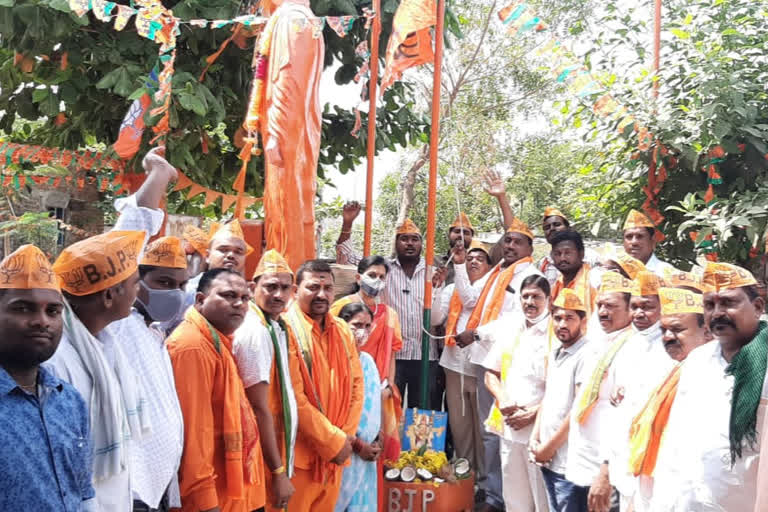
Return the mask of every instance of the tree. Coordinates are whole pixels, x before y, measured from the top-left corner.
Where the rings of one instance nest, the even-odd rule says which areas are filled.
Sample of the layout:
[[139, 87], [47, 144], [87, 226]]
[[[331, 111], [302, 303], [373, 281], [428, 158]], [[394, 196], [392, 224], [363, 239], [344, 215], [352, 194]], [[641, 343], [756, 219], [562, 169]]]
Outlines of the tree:
[[[132, 24], [120, 32], [90, 15], [79, 18], [70, 11], [67, 0], [1, 0], [0, 7], [0, 108], [3, 112], [0, 128], [8, 135], [19, 120], [43, 121], [29, 135], [28, 142], [72, 149], [86, 146], [104, 148], [116, 140], [121, 122], [132, 100], [145, 91], [149, 73], [158, 60], [158, 45], [137, 35]], [[178, 40], [170, 117], [171, 133], [166, 143], [170, 161], [197, 182], [222, 191], [229, 191], [239, 166], [233, 141], [236, 130], [242, 122], [251, 82], [250, 62], [255, 38], [248, 39], [246, 49], [230, 43], [200, 81], [205, 58], [215, 52], [230, 34], [227, 29], [210, 30], [183, 25]], [[429, 120], [413, 110], [408, 84], [397, 83], [384, 94], [385, 108], [379, 110], [376, 150], [408, 144], [423, 135]], [[353, 169], [365, 154], [366, 136], [356, 139], [349, 134], [354, 124], [353, 112], [325, 106], [319, 175], [329, 166], [338, 166], [342, 172]], [[337, 83], [350, 83], [363, 61], [355, 55], [355, 46], [366, 37], [363, 20], [358, 20], [348, 36], [341, 40], [329, 27], [325, 27], [326, 66], [335, 60], [342, 63], [335, 76]], [[240, 3], [233, 0], [186, 0], [165, 3], [179, 19], [229, 19], [241, 14]], [[368, 2], [356, 0], [314, 0], [312, 6], [317, 15], [361, 14]], [[263, 163], [256, 157], [250, 164], [245, 188], [253, 195], [261, 195]], [[382, 48], [386, 45], [397, 0], [383, 1]], [[168, 203], [181, 212], [195, 207], [174, 194]], [[146, 117], [149, 126], [159, 120]], [[447, 28], [457, 30], [457, 25], [449, 23]], [[151, 134], [145, 133], [145, 147]], [[129, 165], [138, 167], [138, 158]], [[218, 206], [208, 211], [218, 214]]]
[[[650, 18], [648, 4], [630, 8], [617, 4], [607, 5], [599, 24], [602, 28], [585, 57], [615, 98], [627, 107], [639, 126], [646, 126], [659, 146], [645, 146], [632, 122], [620, 133], [616, 130], [618, 120], [609, 123], [597, 118], [590, 107], [596, 98], [566, 110], [572, 128], [581, 125], [587, 139], [604, 144], [603, 159], [595, 175], [595, 194], [614, 218], [622, 218], [629, 208], [638, 208], [645, 198], [641, 189], [648, 183], [647, 170], [655, 151], [662, 147], [670, 152], [666, 157], [656, 152], [656, 159], [664, 164], [669, 176], [658, 197], [659, 208], [666, 218], [660, 227], [668, 236], [661, 250], [680, 266], [693, 264], [694, 244], [699, 254], [717, 250], [723, 259], [746, 265], [763, 242], [767, 213], [765, 207], [766, 193], [762, 183], [768, 171], [765, 155], [768, 151], [768, 94], [763, 86], [768, 80], [768, 64], [765, 53], [768, 37], [764, 29], [765, 3], [747, 0], [695, 1], [672, 0], [664, 3], [664, 28], [660, 69], [657, 76], [648, 69], [650, 40], [648, 25], [642, 20]], [[653, 83], [658, 83], [658, 100], [653, 97]], [[610, 187], [614, 180], [628, 186]], [[705, 194], [711, 184], [715, 197]]]

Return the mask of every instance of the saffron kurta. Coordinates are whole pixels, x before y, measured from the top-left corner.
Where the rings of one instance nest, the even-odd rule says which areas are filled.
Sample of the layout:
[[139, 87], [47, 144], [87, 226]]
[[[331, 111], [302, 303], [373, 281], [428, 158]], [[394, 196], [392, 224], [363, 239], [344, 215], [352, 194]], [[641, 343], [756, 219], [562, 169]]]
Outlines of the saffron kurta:
[[296, 491], [291, 500], [291, 511], [309, 511], [332, 510], [339, 492], [343, 468], [330, 462], [341, 450], [348, 436], [355, 436], [362, 412], [364, 397], [364, 385], [362, 369], [352, 334], [346, 322], [331, 315], [325, 315], [324, 328], [302, 312], [295, 302], [285, 316], [299, 343], [290, 347], [290, 358], [299, 358], [302, 377], [301, 383], [295, 386], [299, 417], [299, 429], [296, 447], [296, 474], [293, 480]]
[[[185, 315], [185, 319], [168, 338], [168, 348], [175, 375], [176, 387], [183, 415], [185, 430], [184, 447], [179, 474], [182, 511], [196, 512], [217, 507], [223, 512], [250, 512], [263, 506], [265, 501], [262, 454], [257, 439], [256, 422], [244, 391], [232, 353], [232, 342], [230, 338], [216, 331], [195, 308], [190, 308]], [[239, 408], [242, 428], [239, 436], [228, 434], [225, 417], [231, 413]], [[249, 458], [245, 453], [255, 439], [256, 445]], [[242, 447], [239, 451], [232, 449], [238, 442]], [[247, 466], [243, 461], [244, 456], [249, 462]]]

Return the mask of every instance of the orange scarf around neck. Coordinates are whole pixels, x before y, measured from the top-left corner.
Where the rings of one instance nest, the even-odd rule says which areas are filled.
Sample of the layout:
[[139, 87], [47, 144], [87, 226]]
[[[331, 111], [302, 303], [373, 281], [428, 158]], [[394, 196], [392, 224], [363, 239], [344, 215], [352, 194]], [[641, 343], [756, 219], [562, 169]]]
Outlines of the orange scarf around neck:
[[[498, 318], [504, 303], [505, 295], [507, 288], [515, 275], [515, 270], [520, 264], [527, 263], [532, 263], [533, 259], [529, 256], [520, 259], [503, 270], [501, 268], [501, 264], [497, 265], [492, 271], [480, 295], [473, 311], [467, 323], [466, 329], [474, 329], [481, 325], [484, 325]], [[490, 302], [486, 308], [486, 302], [492, 288], [494, 289], [493, 294], [490, 298]]]

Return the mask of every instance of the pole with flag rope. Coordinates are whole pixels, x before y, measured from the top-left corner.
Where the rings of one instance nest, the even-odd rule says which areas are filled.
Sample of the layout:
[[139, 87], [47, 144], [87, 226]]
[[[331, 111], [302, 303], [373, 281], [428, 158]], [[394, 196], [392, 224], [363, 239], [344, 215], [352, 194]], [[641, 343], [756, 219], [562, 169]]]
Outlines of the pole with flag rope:
[[369, 257], [371, 250], [371, 239], [373, 200], [373, 186], [374, 164], [376, 141], [376, 102], [378, 94], [377, 88], [379, 56], [379, 43], [381, 28], [380, 0], [373, 0], [373, 8], [375, 15], [372, 22], [371, 41], [369, 93], [368, 127], [367, 138], [367, 170], [364, 227], [364, 257]]
[[440, 108], [441, 78], [441, 68], [443, 53], [443, 40], [445, 9], [445, 0], [438, 0], [437, 7], [437, 17], [435, 31], [435, 50], [433, 84], [432, 113], [430, 137], [430, 158], [427, 211], [426, 258], [427, 271], [425, 277], [423, 324], [422, 337], [420, 403], [422, 409], [428, 409], [429, 357], [430, 336], [428, 332], [431, 325], [432, 281], [431, 281], [434, 258], [435, 225], [436, 221], [436, 196]]

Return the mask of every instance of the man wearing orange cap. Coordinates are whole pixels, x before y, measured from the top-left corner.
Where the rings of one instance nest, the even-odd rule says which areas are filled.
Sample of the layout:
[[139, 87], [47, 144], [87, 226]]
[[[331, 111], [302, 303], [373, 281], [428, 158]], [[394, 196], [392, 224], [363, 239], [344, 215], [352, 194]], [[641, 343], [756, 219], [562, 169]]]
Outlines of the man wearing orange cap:
[[614, 388], [612, 379], [608, 379], [609, 370], [619, 352], [635, 332], [632, 326], [629, 305], [633, 283], [615, 272], [605, 272], [603, 276], [596, 303], [596, 309], [602, 332], [590, 333], [591, 343], [585, 354], [585, 371], [577, 378], [580, 388], [571, 417], [566, 478], [575, 484], [583, 499], [584, 509], [605, 512], [611, 508], [613, 490], [611, 486], [592, 486], [598, 476], [608, 470], [607, 464], [602, 463], [608, 459], [608, 440], [612, 434], [610, 420], [613, 407], [611, 401]]
[[[653, 493], [654, 480], [658, 476], [662, 479], [666, 479], [665, 472], [678, 470], [676, 461], [668, 459], [664, 452], [668, 450], [669, 444], [662, 441], [669, 417], [669, 413], [675, 398], [679, 381], [681, 364], [692, 350], [711, 341], [712, 337], [705, 326], [701, 294], [688, 289], [690, 278], [679, 281], [687, 286], [681, 287], [660, 288], [662, 342], [667, 353], [675, 363], [674, 367], [650, 395], [647, 401], [631, 423], [629, 445], [629, 470], [638, 479], [637, 488], [632, 501], [634, 510], [638, 512], [649, 512]], [[665, 284], [670, 284], [671, 279], [665, 279]]]
[[[568, 220], [560, 210], [554, 207], [547, 207], [544, 212], [542, 222], [542, 227], [546, 240], [552, 247], [553, 239], [558, 233], [565, 231], [571, 231], [570, 224]], [[550, 286], [554, 289], [556, 281], [562, 275], [556, 265], [552, 252], [551, 251], [536, 263], [537, 268], [541, 271], [550, 283]], [[593, 250], [585, 248], [582, 260], [592, 268], [598, 268], [600, 263], [598, 254]], [[557, 296], [553, 293], [553, 297]]]
[[64, 249], [53, 266], [66, 300], [64, 314], [65, 325], [63, 338], [55, 354], [46, 364], [56, 375], [72, 384], [82, 395], [89, 407], [94, 455], [93, 462], [96, 497], [99, 507], [104, 510], [127, 511], [132, 509], [133, 503], [131, 488], [131, 448], [151, 427], [143, 382], [125, 355], [127, 340], [115, 339], [105, 327], [129, 315], [137, 294], [138, 282], [138, 259], [145, 236], [144, 231], [111, 231], [83, 240]]
[[55, 276], [45, 255], [34, 245], [23, 245], [0, 262], [0, 342], [0, 426], [0, 505], [5, 510], [42, 510], [73, 512], [94, 509], [88, 410], [80, 394], [69, 384], [57, 378], [39, 364], [51, 357], [56, 350], [62, 334], [64, 305]]
[[[541, 274], [532, 263], [533, 235], [528, 226], [516, 218], [510, 225], [502, 240], [503, 260], [492, 269], [464, 330], [455, 338], [460, 347], [472, 346], [470, 361], [475, 364], [482, 365], [493, 343], [488, 324], [506, 315], [521, 316], [520, 285], [527, 276]], [[484, 436], [484, 445], [486, 478], [480, 484], [485, 493], [485, 511], [503, 510], [502, 484], [499, 436], [485, 431]], [[494, 398], [484, 385], [478, 388], [478, 410], [481, 418], [487, 418], [494, 402]]]
[[433, 326], [445, 324], [446, 341], [439, 363], [444, 369], [446, 376], [446, 402], [450, 412], [448, 418], [456, 456], [468, 459], [479, 476], [484, 474], [483, 462], [482, 423], [486, 419], [479, 416], [477, 400], [477, 368], [469, 360], [471, 348], [460, 348], [452, 337], [463, 331], [485, 283], [485, 277], [491, 267], [489, 254], [480, 242], [473, 240], [467, 252], [461, 243], [453, 249], [453, 261], [456, 271], [455, 283], [440, 286], [435, 289], [431, 319]]
[[649, 220], [647, 216], [636, 210], [631, 210], [627, 218], [623, 227], [623, 245], [626, 252], [643, 263], [649, 271], [653, 272], [660, 277], [663, 277], [664, 268], [672, 266], [658, 259], [654, 253], [656, 245], [656, 229], [654, 224]]
[[606, 420], [615, 426], [603, 441], [607, 447], [601, 471], [591, 489], [615, 487], [619, 492], [621, 509], [626, 510], [636, 490], [637, 482], [628, 469], [629, 451], [628, 434], [631, 423], [646, 402], [653, 389], [668, 375], [674, 364], [664, 349], [660, 324], [661, 310], [659, 296], [660, 278], [648, 271], [639, 271], [635, 277], [630, 302], [630, 311], [636, 332], [617, 353], [613, 362], [608, 369], [606, 380], [613, 386], [611, 399], [614, 407], [606, 409]]
[[705, 269], [703, 283], [711, 288], [704, 298], [704, 310], [717, 343], [708, 343], [691, 352], [682, 367], [676, 396], [671, 410], [663, 444], [664, 450], [669, 443], [669, 458], [679, 470], [654, 479], [652, 510], [752, 510], [756, 500], [760, 440], [768, 395], [765, 378], [768, 361], [768, 324], [760, 320], [765, 304], [758, 294], [755, 279], [749, 271], [731, 264], [709, 263]]
[[540, 465], [549, 497], [550, 509], [554, 512], [572, 512], [584, 510], [580, 507], [585, 497], [573, 483], [567, 480], [565, 476], [568, 453], [568, 437], [570, 426], [570, 412], [578, 392], [578, 376], [583, 372], [585, 349], [588, 343], [586, 306], [572, 289], [565, 288], [553, 303], [552, 312], [552, 330], [561, 344], [548, 355], [545, 391], [532, 433], [530, 445], [531, 459]]
[[[617, 272], [627, 279], [633, 280], [639, 271], [645, 270], [649, 270], [641, 261], [628, 254], [622, 249], [617, 249], [611, 244], [606, 244], [607, 247], [604, 250], [601, 259], [601, 265], [604, 270]], [[670, 265], [666, 270], [673, 269]]]
[[174, 381], [173, 370], [165, 343], [165, 334], [159, 325], [182, 313], [185, 296], [183, 291], [188, 278], [186, 267], [186, 257], [180, 238], [169, 236], [159, 238], [147, 246], [139, 265], [139, 290], [130, 316], [112, 323], [106, 329], [112, 338], [124, 344], [124, 353], [130, 365], [139, 375], [148, 391], [146, 406], [153, 429], [134, 444], [131, 451], [132, 461], [131, 485], [134, 497], [134, 512], [161, 510], [180, 506], [179, 491], [177, 475], [183, 448], [184, 427]]
[[296, 490], [291, 500], [291, 510], [303, 512], [332, 510], [340, 491], [343, 466], [352, 454], [352, 444], [362, 412], [364, 396], [362, 367], [356, 351], [354, 338], [347, 323], [329, 313], [334, 286], [330, 265], [321, 260], [309, 260], [298, 269], [296, 279], [297, 286], [296, 299], [284, 317], [298, 340], [296, 346], [290, 346], [290, 357], [299, 362], [301, 378], [294, 389], [298, 406], [299, 427], [295, 450], [295, 474], [292, 482]]
[[300, 379], [299, 362], [297, 358], [289, 358], [289, 346], [297, 342], [281, 317], [294, 293], [293, 273], [284, 258], [276, 250], [272, 249], [264, 253], [254, 273], [252, 286], [253, 298], [242, 326], [235, 332], [233, 353], [249, 400], [254, 410], [259, 427], [260, 439], [267, 471], [267, 510], [279, 510], [288, 507], [294, 488], [290, 481], [294, 474], [294, 453], [298, 424], [298, 414], [293, 382]]
[[219, 268], [204, 272], [200, 280], [195, 305], [187, 310], [183, 321], [168, 338], [168, 346], [185, 427], [184, 446], [179, 473], [182, 512], [194, 512], [214, 510], [224, 512], [251, 512], [265, 505], [264, 481], [258, 427], [244, 389], [232, 352], [232, 337], [244, 320], [250, 298], [248, 283], [233, 269]]

